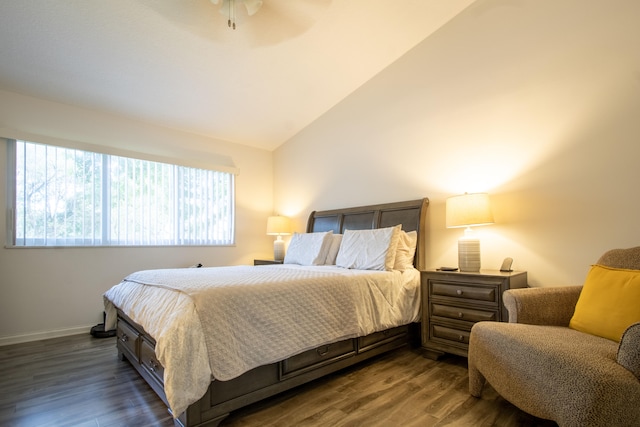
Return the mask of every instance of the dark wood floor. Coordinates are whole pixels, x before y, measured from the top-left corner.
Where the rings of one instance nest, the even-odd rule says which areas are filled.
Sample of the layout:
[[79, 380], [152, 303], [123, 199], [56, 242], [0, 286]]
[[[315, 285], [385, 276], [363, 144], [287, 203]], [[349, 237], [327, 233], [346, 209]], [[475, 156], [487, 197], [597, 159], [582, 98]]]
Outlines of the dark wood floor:
[[[549, 427], [556, 424], [535, 418], [519, 410], [501, 398], [487, 385], [482, 399], [472, 398], [467, 391], [466, 359], [450, 356], [436, 362], [425, 358], [417, 350], [402, 349], [356, 366], [233, 413], [221, 425], [225, 427], [291, 426], [532, 426]], [[162, 402], [130, 366], [117, 358], [114, 339], [95, 339], [88, 335], [68, 337], [0, 347], [0, 426], [137, 426], [174, 426]]]

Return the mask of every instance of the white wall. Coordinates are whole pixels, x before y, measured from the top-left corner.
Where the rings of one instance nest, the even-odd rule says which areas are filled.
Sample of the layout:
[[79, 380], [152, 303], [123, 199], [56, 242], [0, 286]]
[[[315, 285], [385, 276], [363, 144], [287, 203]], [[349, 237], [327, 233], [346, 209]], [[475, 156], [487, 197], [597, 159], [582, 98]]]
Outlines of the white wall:
[[[152, 126], [122, 118], [28, 97], [0, 90], [0, 127], [47, 137], [107, 146], [180, 160], [232, 165], [241, 170], [236, 179], [236, 245], [232, 247], [194, 247], [128, 248], [0, 249], [0, 344], [16, 342], [77, 332], [88, 332], [89, 327], [101, 321], [103, 292], [128, 274], [139, 269], [174, 267], [185, 267], [200, 262], [207, 266], [252, 263], [254, 258], [271, 257], [273, 238], [265, 235], [266, 217], [272, 214], [273, 185], [272, 180], [272, 153], [190, 134]], [[0, 239], [6, 243], [6, 216], [4, 208], [0, 213]], [[3, 171], [0, 175], [0, 201], [6, 198], [6, 177]], [[5, 171], [6, 149], [4, 139], [0, 146], [0, 164]]]
[[457, 264], [457, 239], [463, 231], [444, 228], [445, 198], [466, 192], [490, 192], [497, 224], [476, 229], [482, 237], [482, 263], [485, 268], [498, 268], [505, 256], [514, 257], [514, 268], [528, 271], [531, 286], [582, 284], [589, 265], [606, 249], [640, 245], [640, 197], [638, 191], [640, 168], [640, 2], [633, 0], [571, 0], [551, 1], [529, 0], [480, 0], [275, 151], [275, 207], [303, 224], [310, 210], [430, 197], [431, 202], [429, 218], [430, 232], [426, 262], [431, 267]]

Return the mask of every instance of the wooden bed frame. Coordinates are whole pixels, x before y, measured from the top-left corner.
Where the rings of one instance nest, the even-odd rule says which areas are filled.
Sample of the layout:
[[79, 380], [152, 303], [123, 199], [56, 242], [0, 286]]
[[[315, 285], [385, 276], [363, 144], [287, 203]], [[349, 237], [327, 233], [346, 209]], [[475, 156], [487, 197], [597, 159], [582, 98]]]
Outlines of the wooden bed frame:
[[[410, 344], [415, 345], [420, 337], [419, 324], [410, 324], [375, 333], [362, 337], [344, 340], [301, 353], [283, 361], [258, 367], [230, 381], [212, 381], [205, 395], [175, 419], [175, 425], [183, 427], [215, 427], [232, 411], [347, 367], [385, 352]], [[348, 229], [376, 229], [401, 224], [404, 231], [416, 230], [418, 234], [417, 248], [414, 263], [417, 269], [423, 269], [426, 240], [426, 213], [429, 201], [426, 199], [342, 209], [311, 212], [306, 232], [332, 231], [339, 234]], [[119, 358], [129, 360], [132, 365], [168, 406], [163, 386], [163, 368], [157, 360], [154, 352], [155, 342], [145, 331], [118, 309], [117, 344]]]

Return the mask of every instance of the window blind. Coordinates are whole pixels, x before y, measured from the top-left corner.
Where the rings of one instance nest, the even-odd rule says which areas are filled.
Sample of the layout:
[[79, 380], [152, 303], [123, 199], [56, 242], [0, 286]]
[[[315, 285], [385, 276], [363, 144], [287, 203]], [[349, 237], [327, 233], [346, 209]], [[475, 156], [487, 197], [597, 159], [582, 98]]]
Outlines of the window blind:
[[19, 140], [9, 140], [9, 175], [11, 201], [9, 209], [14, 219], [10, 234], [14, 246], [69, 246], [228, 245], [234, 243], [235, 225], [235, 185], [232, 173], [183, 166], [42, 144]]

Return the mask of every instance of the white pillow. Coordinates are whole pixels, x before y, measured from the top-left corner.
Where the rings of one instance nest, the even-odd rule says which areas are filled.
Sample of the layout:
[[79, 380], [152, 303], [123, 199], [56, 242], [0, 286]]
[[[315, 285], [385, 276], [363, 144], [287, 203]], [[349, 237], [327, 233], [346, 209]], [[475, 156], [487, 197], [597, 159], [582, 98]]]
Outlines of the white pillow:
[[406, 232], [401, 230], [399, 234], [399, 237], [394, 267], [394, 270], [400, 270], [402, 271], [414, 267], [413, 263], [416, 250], [417, 240], [417, 232], [415, 231]]
[[399, 233], [401, 226], [397, 226], [378, 229], [366, 230], [345, 230], [336, 261], [336, 266], [345, 268], [368, 270], [392, 270], [394, 266], [396, 251], [398, 243]]
[[327, 232], [309, 233], [294, 233], [285, 256], [284, 264], [297, 264], [306, 266], [315, 265], [321, 265], [325, 262], [331, 242], [332, 231]]
[[331, 240], [331, 244], [327, 253], [327, 256], [325, 260], [324, 265], [336, 265], [336, 259], [341, 243], [343, 235], [341, 234], [333, 234]]

